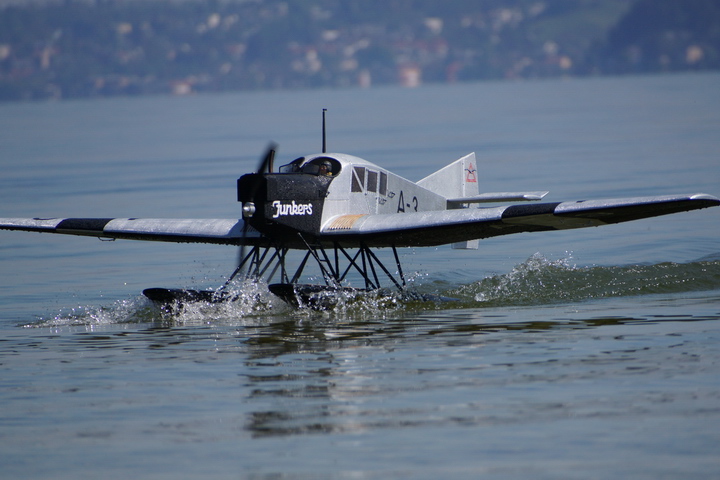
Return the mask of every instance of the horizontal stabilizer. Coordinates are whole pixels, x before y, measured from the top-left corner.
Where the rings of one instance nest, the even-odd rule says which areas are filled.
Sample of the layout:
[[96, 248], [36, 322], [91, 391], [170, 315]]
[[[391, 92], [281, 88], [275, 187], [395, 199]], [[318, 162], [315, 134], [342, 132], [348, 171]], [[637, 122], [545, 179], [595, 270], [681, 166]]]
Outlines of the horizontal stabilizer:
[[450, 208], [464, 204], [479, 203], [489, 203], [505, 201], [538, 201], [543, 199], [549, 192], [545, 191], [537, 191], [533, 192], [493, 192], [485, 193], [469, 197], [447, 199], [449, 209]]

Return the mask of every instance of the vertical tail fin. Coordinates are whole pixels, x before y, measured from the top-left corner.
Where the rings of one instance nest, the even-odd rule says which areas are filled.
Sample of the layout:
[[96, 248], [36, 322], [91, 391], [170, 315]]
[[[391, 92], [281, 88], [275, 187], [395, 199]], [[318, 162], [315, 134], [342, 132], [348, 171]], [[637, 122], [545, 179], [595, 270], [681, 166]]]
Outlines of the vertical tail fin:
[[[441, 169], [419, 181], [417, 184], [423, 187], [447, 198], [465, 198], [479, 195], [479, 190], [477, 174], [475, 154], [470, 153]], [[455, 243], [452, 247], [456, 249], [478, 249], [478, 240], [470, 240], [470, 241]]]
[[476, 154], [472, 153], [461, 158], [421, 180], [417, 184], [423, 187], [447, 198], [459, 198], [475, 196], [479, 194], [475, 155]]

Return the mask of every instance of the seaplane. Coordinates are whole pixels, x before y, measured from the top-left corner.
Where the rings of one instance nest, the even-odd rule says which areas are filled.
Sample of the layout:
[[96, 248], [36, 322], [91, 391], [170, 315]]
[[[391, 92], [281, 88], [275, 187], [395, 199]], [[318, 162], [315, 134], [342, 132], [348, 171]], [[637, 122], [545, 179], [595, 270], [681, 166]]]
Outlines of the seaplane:
[[[238, 218], [220, 219], [142, 218], [0, 218], [0, 229], [144, 241], [230, 245], [240, 247], [237, 265], [224, 284], [215, 289], [149, 288], [142, 293], [156, 304], [233, 301], [238, 296], [229, 286], [236, 277], [263, 280], [273, 294], [295, 307], [322, 309], [331, 307], [327, 300], [335, 295], [389, 290], [396, 294], [412, 296], [397, 248], [449, 245], [462, 249], [477, 249], [479, 240], [509, 234], [593, 227], [718, 206], [720, 201], [717, 197], [703, 193], [555, 202], [541, 202], [548, 192], [480, 192], [476, 158], [472, 152], [414, 183], [367, 160], [347, 154], [327, 152], [325, 110], [322, 111], [322, 152], [299, 157], [275, 169], [276, 144], [270, 144], [255, 171], [241, 176], [237, 181]], [[321, 273], [315, 283], [302, 283], [307, 263], [316, 265]], [[395, 265], [390, 269], [376, 252], [388, 248]], [[287, 259], [290, 251], [300, 251], [298, 263], [291, 266]], [[350, 272], [357, 278], [362, 285], [350, 285]]]

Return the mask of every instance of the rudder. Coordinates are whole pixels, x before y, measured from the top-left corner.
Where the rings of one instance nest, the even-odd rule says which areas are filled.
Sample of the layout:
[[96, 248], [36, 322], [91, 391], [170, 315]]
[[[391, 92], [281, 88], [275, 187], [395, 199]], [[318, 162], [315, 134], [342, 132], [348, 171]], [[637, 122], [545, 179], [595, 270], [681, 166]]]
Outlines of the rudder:
[[[475, 152], [473, 152], [459, 159], [417, 182], [418, 185], [442, 196], [448, 199], [461, 198], [465, 198], [479, 195], [479, 190], [476, 166]], [[478, 240], [470, 240], [468, 241], [456, 243], [451, 246], [455, 249], [478, 249]]]
[[461, 198], [475, 196], [479, 194], [479, 189], [477, 175], [475, 154], [473, 152], [459, 159], [417, 182], [418, 185], [431, 191], [447, 198]]

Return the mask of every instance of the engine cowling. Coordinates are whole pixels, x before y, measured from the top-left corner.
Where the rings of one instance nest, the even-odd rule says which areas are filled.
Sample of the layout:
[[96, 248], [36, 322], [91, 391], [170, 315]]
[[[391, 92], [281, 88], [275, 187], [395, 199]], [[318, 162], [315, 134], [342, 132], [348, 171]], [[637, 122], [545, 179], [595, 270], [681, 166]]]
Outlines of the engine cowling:
[[302, 173], [274, 173], [272, 174], [248, 174], [238, 178], [238, 200], [243, 206], [243, 215], [255, 229], [265, 233], [292, 230], [315, 235], [320, 229], [323, 206], [332, 178]]

